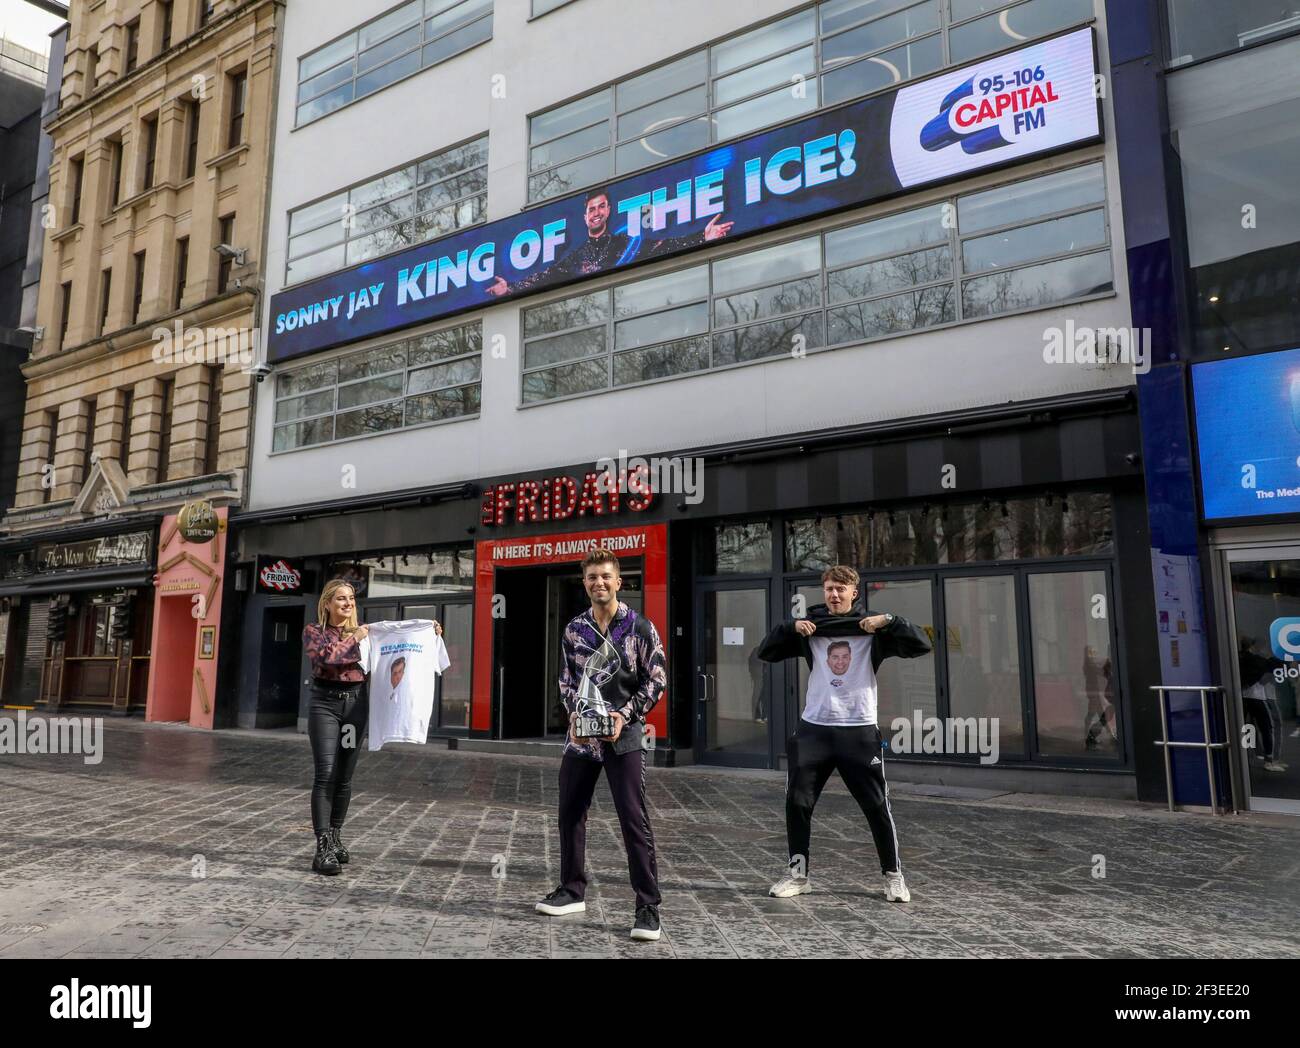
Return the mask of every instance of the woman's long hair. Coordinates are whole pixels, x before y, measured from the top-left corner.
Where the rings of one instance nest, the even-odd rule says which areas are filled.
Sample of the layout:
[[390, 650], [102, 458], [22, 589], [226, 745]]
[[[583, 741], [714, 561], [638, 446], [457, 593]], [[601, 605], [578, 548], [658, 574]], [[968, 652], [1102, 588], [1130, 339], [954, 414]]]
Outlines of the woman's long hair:
[[339, 589], [346, 588], [353, 592], [354, 600], [353, 609], [340, 628], [344, 634], [350, 634], [358, 628], [358, 623], [356, 617], [355, 590], [352, 584], [344, 579], [336, 578], [331, 580], [326, 584], [318, 601], [318, 622], [321, 627], [329, 626], [329, 604]]

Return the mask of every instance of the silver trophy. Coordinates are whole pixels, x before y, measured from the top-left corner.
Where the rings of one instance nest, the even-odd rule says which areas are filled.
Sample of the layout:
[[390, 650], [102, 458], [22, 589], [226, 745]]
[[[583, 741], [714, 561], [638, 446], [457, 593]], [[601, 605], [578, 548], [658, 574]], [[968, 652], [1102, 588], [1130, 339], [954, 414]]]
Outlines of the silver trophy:
[[591, 652], [586, 661], [578, 687], [575, 703], [576, 722], [574, 733], [577, 738], [595, 738], [611, 736], [614, 732], [614, 718], [612, 709], [601, 693], [601, 688], [611, 680], [621, 666], [618, 651], [608, 638], [603, 638], [601, 646]]

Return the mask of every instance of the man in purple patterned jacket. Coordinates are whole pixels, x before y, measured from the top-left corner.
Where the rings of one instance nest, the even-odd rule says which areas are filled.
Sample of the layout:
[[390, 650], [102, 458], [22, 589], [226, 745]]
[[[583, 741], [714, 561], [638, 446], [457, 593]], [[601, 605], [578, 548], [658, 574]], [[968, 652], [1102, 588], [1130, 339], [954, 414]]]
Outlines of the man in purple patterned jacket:
[[[538, 912], [553, 916], [585, 911], [585, 835], [587, 814], [602, 767], [606, 772], [625, 844], [632, 885], [636, 895], [636, 916], [631, 938], [651, 941], [660, 939], [659, 897], [654, 842], [645, 799], [645, 717], [658, 701], [666, 687], [665, 655], [654, 624], [617, 599], [622, 582], [618, 559], [609, 549], [597, 548], [582, 562], [583, 580], [592, 608], [570, 621], [563, 635], [560, 692], [570, 715], [570, 729], [560, 769], [559, 825], [561, 860], [561, 885], [535, 906]], [[613, 717], [612, 735], [589, 738], [577, 736], [579, 707], [589, 703]]]

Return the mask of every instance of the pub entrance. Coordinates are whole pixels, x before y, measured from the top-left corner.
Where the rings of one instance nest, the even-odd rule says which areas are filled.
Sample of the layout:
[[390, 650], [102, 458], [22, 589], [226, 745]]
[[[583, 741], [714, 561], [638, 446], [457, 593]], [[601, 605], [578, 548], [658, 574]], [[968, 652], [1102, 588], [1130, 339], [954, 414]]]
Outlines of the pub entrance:
[[[500, 738], [562, 741], [567, 729], [567, 714], [557, 686], [561, 670], [561, 638], [569, 621], [590, 606], [576, 563], [497, 569], [495, 593], [499, 614], [494, 620], [494, 686]], [[640, 558], [625, 558], [621, 565], [623, 584], [618, 599], [640, 613], [642, 609], [642, 571]]]

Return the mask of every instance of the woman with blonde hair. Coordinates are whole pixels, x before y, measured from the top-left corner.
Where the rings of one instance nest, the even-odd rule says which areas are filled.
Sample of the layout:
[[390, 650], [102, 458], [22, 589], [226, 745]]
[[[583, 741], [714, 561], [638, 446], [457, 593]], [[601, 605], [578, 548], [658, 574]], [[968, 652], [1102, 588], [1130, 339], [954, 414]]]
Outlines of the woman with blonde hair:
[[307, 726], [315, 765], [311, 800], [312, 818], [317, 844], [312, 870], [329, 876], [341, 873], [341, 864], [350, 861], [350, 854], [339, 837], [351, 796], [351, 781], [368, 719], [368, 696], [360, 644], [368, 632], [367, 626], [357, 624], [355, 591], [349, 582], [336, 578], [327, 583], [319, 599], [317, 621], [303, 628], [303, 645], [313, 665]]

